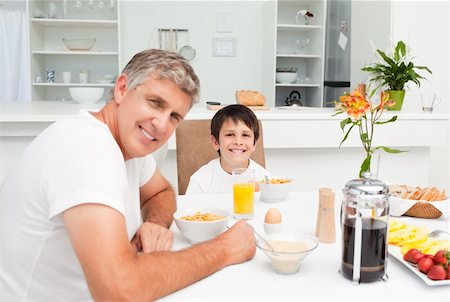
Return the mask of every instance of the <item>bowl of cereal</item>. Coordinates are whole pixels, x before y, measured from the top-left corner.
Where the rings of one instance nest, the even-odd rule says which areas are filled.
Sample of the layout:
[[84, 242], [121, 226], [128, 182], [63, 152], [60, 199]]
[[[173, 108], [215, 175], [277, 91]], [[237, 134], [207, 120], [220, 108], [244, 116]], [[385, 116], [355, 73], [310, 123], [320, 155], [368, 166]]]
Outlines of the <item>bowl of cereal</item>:
[[283, 202], [292, 188], [293, 180], [294, 179], [288, 178], [273, 177], [268, 180], [268, 184], [265, 180], [258, 183], [261, 195], [260, 198], [262, 201], [274, 203], [275, 202]]
[[212, 239], [226, 230], [227, 225], [230, 218], [230, 213], [227, 211], [222, 209], [210, 207], [180, 210], [173, 214], [173, 216], [177, 227], [182, 235], [192, 244]]
[[299, 270], [301, 262], [318, 246], [318, 242], [313, 238], [306, 235], [294, 233], [272, 233], [267, 236], [265, 241], [257, 237], [256, 244], [257, 246], [268, 258], [274, 271], [280, 274], [288, 275], [297, 273]]

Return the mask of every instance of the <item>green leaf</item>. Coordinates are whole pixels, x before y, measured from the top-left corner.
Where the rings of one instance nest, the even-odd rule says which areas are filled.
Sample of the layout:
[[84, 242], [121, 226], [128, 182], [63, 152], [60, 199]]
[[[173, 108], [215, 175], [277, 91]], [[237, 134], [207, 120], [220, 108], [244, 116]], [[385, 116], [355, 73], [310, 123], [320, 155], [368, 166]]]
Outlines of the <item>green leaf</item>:
[[348, 124], [353, 123], [351, 119], [349, 118], [346, 119], [341, 121], [340, 124], [341, 129], [344, 131], [345, 126]]
[[408, 151], [399, 150], [397, 149], [393, 149], [388, 147], [382, 146], [378, 146], [374, 148], [373, 147], [372, 151], [375, 151], [379, 149], [383, 149], [384, 151], [388, 153], [392, 153], [394, 154], [408, 152]]
[[359, 175], [360, 178], [364, 177], [362, 176], [363, 172], [370, 171], [370, 169], [371, 155], [368, 155], [364, 160], [361, 165]]
[[366, 133], [362, 133], [360, 136], [362, 142], [368, 142], [368, 134]]
[[385, 124], [396, 121], [397, 120], [397, 116], [393, 116], [392, 118], [386, 121], [378, 121], [374, 123], [376, 124]]
[[351, 124], [353, 125], [349, 128], [342, 141], [340, 142], [339, 147], [341, 147], [342, 143], [346, 140], [350, 132], [354, 126], [356, 124]]
[[394, 153], [394, 154], [399, 153], [408, 152], [406, 151], [396, 149], [392, 149], [384, 146], [380, 146], [385, 152], [390, 153]]

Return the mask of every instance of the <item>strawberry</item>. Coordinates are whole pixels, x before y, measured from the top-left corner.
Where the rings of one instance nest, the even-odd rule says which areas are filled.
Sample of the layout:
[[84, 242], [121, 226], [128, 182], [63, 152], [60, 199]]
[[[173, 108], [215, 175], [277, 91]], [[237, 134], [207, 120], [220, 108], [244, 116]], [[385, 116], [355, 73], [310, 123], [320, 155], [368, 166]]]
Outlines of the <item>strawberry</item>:
[[410, 262], [412, 262], [412, 255], [418, 252], [419, 252], [419, 250], [415, 248], [408, 250], [403, 257], [404, 260]]
[[427, 274], [427, 276], [429, 279], [436, 280], [443, 280], [446, 278], [447, 274], [447, 273], [443, 266], [441, 265], [433, 265], [429, 270]]
[[419, 251], [419, 252], [413, 254], [412, 257], [412, 261], [410, 262], [417, 264], [419, 260], [423, 258], [424, 256], [425, 258], [425, 254], [423, 254], [423, 253]]
[[447, 272], [446, 279], [450, 279], [450, 265], [448, 265], [447, 268]]
[[418, 262], [418, 267], [421, 272], [425, 274], [427, 274], [430, 269], [434, 264], [434, 260], [428, 257], [422, 257]]
[[433, 260], [434, 260], [436, 264], [440, 264], [444, 265], [444, 268], [448, 263], [448, 259], [450, 256], [448, 251], [444, 250], [440, 250], [434, 255]]

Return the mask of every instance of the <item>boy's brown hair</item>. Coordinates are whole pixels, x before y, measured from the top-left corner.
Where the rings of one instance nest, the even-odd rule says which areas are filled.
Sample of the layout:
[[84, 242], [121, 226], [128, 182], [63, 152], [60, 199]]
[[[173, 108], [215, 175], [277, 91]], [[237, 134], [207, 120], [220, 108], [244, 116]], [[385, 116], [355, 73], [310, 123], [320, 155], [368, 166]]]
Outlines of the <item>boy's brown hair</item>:
[[246, 106], [238, 104], [233, 104], [225, 107], [216, 112], [212, 119], [211, 124], [211, 136], [212, 134], [218, 143], [219, 141], [219, 134], [221, 129], [224, 122], [230, 119], [236, 124], [240, 121], [242, 122], [253, 131], [254, 137], [254, 146], [258, 140], [260, 131], [258, 119], [255, 114]]

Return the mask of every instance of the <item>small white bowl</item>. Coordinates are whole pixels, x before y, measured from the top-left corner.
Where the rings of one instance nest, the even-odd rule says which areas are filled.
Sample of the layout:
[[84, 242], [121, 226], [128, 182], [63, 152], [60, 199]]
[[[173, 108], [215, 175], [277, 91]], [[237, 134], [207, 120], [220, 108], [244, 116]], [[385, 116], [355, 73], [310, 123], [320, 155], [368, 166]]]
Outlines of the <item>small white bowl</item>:
[[[183, 210], [177, 211], [173, 216], [176, 224], [181, 234], [192, 244], [205, 241], [212, 239], [226, 230], [227, 225], [230, 218], [230, 213], [227, 211], [222, 209], [210, 207], [200, 208]], [[194, 215], [200, 213], [204, 214], [209, 213], [219, 215], [225, 217], [219, 220], [207, 221], [192, 221], [181, 219], [181, 217], [190, 216]]]
[[69, 89], [69, 93], [72, 99], [77, 102], [80, 103], [95, 103], [99, 101], [102, 97], [105, 89], [101, 87], [70, 87]]
[[276, 81], [279, 83], [295, 83], [297, 79], [297, 73], [295, 72], [276, 72]]
[[261, 200], [266, 202], [273, 203], [280, 202], [284, 201], [288, 194], [291, 190], [293, 182], [293, 179], [288, 178], [289, 182], [281, 183], [270, 183], [268, 184], [264, 182], [260, 183], [259, 182], [259, 186], [261, 194]]
[[94, 45], [96, 41], [96, 39], [71, 39], [63, 38], [62, 40], [67, 48], [70, 50], [74, 50], [74, 51], [78, 50], [87, 51], [91, 49]]
[[[256, 243], [257, 247], [262, 250], [269, 259], [273, 269], [276, 273], [288, 275], [298, 273], [300, 266], [300, 264], [308, 254], [318, 246], [318, 241], [306, 235], [290, 233], [274, 233], [268, 235], [266, 239], [268, 243], [273, 245], [271, 246], [276, 250], [272, 250], [264, 241], [257, 237]], [[294, 246], [300, 244], [303, 246]], [[285, 245], [283, 249], [281, 245]]]

